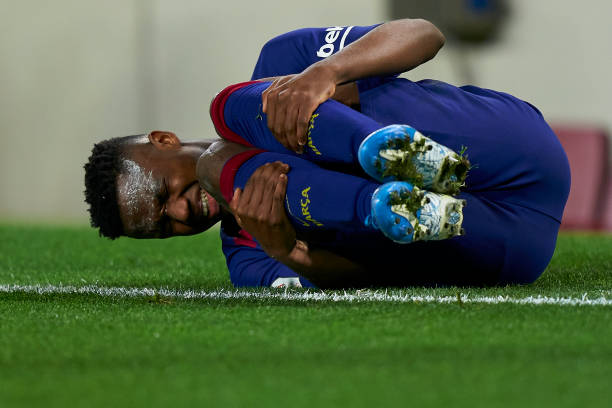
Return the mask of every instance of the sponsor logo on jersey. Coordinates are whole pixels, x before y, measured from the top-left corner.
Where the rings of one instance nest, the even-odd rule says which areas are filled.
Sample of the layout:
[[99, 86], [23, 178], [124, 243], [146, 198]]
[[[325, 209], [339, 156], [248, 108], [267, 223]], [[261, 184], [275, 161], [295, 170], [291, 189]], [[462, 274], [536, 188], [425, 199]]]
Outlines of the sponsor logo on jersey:
[[[324, 38], [324, 42], [315, 54], [320, 58], [325, 58], [330, 56], [335, 52], [340, 50], [344, 48], [346, 39], [349, 33], [353, 26], [345, 27], [336, 26], [325, 29], [326, 33]], [[340, 38], [340, 35], [344, 29], [344, 32]], [[339, 44], [335, 44], [339, 41], [337, 40], [340, 39]]]
[[310, 226], [309, 222], [319, 227], [323, 226], [323, 224], [312, 218], [309, 209], [309, 205], [311, 201], [308, 194], [311, 189], [310, 186], [302, 190], [302, 198], [300, 202], [302, 215], [303, 215], [306, 221], [302, 220], [303, 224], [306, 226]]
[[321, 155], [321, 153], [316, 147], [313, 142], [311, 135], [312, 129], [314, 128], [314, 124], [315, 118], [319, 116], [319, 114], [313, 114], [309, 122], [309, 124], [307, 136], [307, 146], [317, 155]]

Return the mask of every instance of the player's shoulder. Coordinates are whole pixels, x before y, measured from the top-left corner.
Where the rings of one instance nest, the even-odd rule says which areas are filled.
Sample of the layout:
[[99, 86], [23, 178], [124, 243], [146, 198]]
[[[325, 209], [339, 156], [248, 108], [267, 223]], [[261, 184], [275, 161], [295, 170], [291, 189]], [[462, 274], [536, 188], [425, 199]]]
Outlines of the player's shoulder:
[[281, 49], [288, 47], [302, 46], [308, 48], [313, 48], [317, 58], [325, 58], [340, 50], [351, 42], [367, 33], [379, 24], [368, 26], [340, 25], [325, 27], [321, 27], [299, 28], [273, 37], [264, 44], [262, 51], [271, 53], [275, 53]]
[[268, 40], [261, 49], [252, 77], [253, 79], [292, 74], [301, 72], [309, 66], [339, 51], [377, 26], [373, 26], [336, 26], [312, 28], [301, 28], [278, 35]]

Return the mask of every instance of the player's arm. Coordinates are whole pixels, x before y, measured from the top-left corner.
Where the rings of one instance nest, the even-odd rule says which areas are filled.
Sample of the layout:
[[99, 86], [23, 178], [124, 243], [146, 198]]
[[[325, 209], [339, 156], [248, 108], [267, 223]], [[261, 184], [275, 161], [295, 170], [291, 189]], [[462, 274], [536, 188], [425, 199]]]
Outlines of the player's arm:
[[279, 140], [289, 140], [289, 146], [304, 146], [306, 142], [306, 132], [309, 120], [316, 107], [334, 95], [337, 86], [366, 77], [391, 75], [407, 71], [433, 58], [446, 41], [443, 35], [431, 22], [420, 19], [405, 19], [385, 23], [375, 28], [340, 51], [308, 67], [298, 75], [282, 77], [273, 82], [262, 96], [262, 107], [267, 116], [268, 126]]
[[[330, 98], [350, 107], [356, 108], [359, 104], [359, 92], [357, 86], [355, 82], [348, 82], [350, 83], [341, 84], [336, 86], [334, 93]], [[259, 79], [259, 81], [268, 82], [272, 82], [277, 80], [282, 77], [279, 76], [275, 77], [268, 77]], [[296, 75], [288, 75], [284, 77], [288, 79]]]
[[433, 58], [444, 44], [445, 38], [436, 26], [426, 20], [418, 19], [404, 19], [385, 23], [377, 27], [339, 52], [309, 67], [306, 71], [311, 68], [325, 74], [329, 81], [339, 84], [371, 76], [383, 76], [405, 72]]
[[284, 201], [287, 186], [289, 166], [279, 162], [265, 164], [254, 172], [243, 190], [236, 189], [230, 205], [230, 209], [241, 227], [253, 236], [268, 255], [287, 266], [317, 286], [327, 288], [352, 286], [361, 287], [367, 285], [367, 278], [364, 267], [346, 258], [325, 250], [311, 248], [304, 242], [297, 239], [295, 230], [289, 221], [285, 212]]
[[274, 288], [283, 287], [314, 287], [314, 285], [305, 278], [278, 261], [269, 257], [256, 242], [243, 235], [243, 231], [239, 232], [239, 237], [225, 235], [222, 224], [221, 232], [222, 246], [222, 250], [225, 256], [232, 284], [236, 287], [270, 287]]

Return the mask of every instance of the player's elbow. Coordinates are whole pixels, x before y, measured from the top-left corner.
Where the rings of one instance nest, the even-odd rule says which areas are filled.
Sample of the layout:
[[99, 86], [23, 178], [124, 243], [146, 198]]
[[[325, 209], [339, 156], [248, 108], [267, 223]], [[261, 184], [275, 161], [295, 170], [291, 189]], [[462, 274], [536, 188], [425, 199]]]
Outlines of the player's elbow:
[[392, 32], [394, 37], [399, 38], [403, 38], [407, 47], [421, 55], [419, 64], [427, 61], [433, 58], [445, 43], [445, 36], [434, 24], [427, 20], [423, 19], [404, 19], [393, 21], [388, 23], [388, 29]]
[[434, 55], [444, 46], [446, 40], [443, 34], [434, 24], [427, 20], [423, 19], [411, 20], [419, 27], [419, 31], [423, 39], [426, 43], [430, 45]]

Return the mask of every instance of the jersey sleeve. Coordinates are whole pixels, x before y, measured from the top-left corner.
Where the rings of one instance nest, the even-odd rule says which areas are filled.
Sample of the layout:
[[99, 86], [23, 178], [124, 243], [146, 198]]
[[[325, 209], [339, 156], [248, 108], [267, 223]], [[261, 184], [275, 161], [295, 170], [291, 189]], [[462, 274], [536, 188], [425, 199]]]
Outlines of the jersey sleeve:
[[292, 31], [278, 36], [268, 41], [262, 48], [251, 79], [254, 80], [262, 78], [300, 73], [309, 66], [341, 50], [346, 46], [360, 38], [379, 25], [369, 26], [337, 26], [325, 28], [305, 28]]
[[272, 287], [276, 288], [285, 287], [315, 287], [308, 280], [300, 276], [288, 267], [281, 263], [269, 257], [252, 237], [242, 229], [237, 236], [229, 236], [221, 229], [222, 250], [226, 258], [226, 262], [230, 275], [230, 280], [235, 287]]

